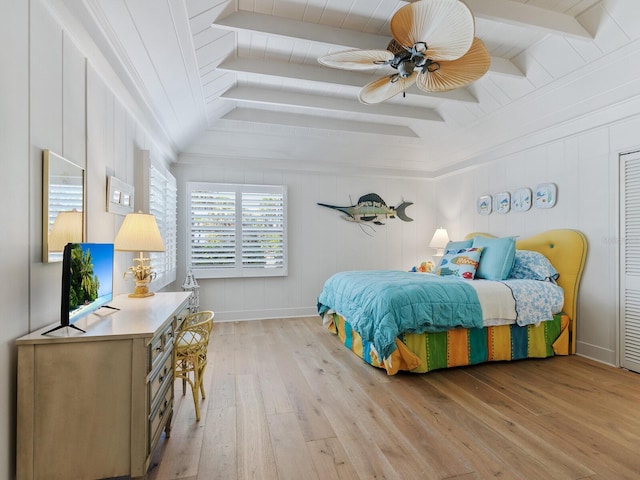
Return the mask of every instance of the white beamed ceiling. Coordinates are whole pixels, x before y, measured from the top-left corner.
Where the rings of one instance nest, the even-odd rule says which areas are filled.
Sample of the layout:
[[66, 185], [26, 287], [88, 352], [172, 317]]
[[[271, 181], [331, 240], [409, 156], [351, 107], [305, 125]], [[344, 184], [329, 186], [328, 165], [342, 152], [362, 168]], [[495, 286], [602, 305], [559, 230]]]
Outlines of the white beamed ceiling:
[[[473, 157], [518, 138], [536, 133], [611, 102], [640, 94], [638, 64], [623, 66], [640, 47], [640, 7], [637, 0], [466, 0], [476, 19], [476, 36], [485, 41], [493, 61], [488, 74], [465, 89], [431, 96], [414, 88], [379, 105], [363, 105], [356, 100], [360, 87], [389, 71], [386, 66], [370, 72], [350, 72], [321, 66], [316, 59], [323, 54], [353, 48], [384, 48], [390, 39], [389, 21], [395, 11], [408, 2], [393, 0], [86, 0], [49, 0], [53, 8], [67, 8], [94, 40], [132, 94], [184, 159], [236, 158], [281, 166], [305, 164], [305, 168], [322, 168], [322, 164], [354, 169], [370, 168], [389, 173], [434, 176], [456, 168]], [[604, 75], [609, 67], [616, 75]]]

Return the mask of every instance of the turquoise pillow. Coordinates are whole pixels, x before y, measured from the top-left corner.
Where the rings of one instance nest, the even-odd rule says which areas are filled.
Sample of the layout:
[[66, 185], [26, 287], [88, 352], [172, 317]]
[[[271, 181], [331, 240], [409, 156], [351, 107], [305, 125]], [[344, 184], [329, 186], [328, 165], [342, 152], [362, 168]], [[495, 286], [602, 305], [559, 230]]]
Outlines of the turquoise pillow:
[[479, 236], [473, 238], [473, 247], [479, 247], [483, 249], [482, 257], [476, 273], [477, 278], [492, 280], [503, 280], [508, 278], [514, 264], [515, 258], [515, 237], [490, 238]]
[[467, 248], [471, 248], [473, 243], [473, 239], [467, 239], [469, 240], [455, 241], [449, 241], [445, 247], [445, 251]]
[[459, 249], [446, 250], [435, 273], [442, 276], [454, 275], [465, 279], [472, 280], [475, 276], [482, 252], [482, 248], [463, 248]]

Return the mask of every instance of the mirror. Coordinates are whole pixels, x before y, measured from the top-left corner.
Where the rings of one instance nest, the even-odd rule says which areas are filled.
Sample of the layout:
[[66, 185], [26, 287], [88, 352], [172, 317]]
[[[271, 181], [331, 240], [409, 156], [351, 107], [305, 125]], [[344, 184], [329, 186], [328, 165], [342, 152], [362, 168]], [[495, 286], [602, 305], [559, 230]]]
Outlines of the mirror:
[[84, 241], [84, 169], [47, 149], [43, 150], [43, 263], [62, 261], [64, 246], [68, 243]]

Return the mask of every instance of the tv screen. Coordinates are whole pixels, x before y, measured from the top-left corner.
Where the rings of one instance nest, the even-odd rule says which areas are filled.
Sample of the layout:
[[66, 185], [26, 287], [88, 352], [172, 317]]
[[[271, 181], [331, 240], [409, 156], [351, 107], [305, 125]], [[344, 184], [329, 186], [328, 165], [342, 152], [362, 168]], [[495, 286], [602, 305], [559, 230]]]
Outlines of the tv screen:
[[65, 246], [63, 253], [62, 272], [61, 311], [60, 325], [46, 332], [46, 334], [65, 327], [70, 327], [81, 330], [73, 325], [75, 321], [105, 305], [113, 299], [113, 272], [114, 244], [86, 243], [70, 243]]

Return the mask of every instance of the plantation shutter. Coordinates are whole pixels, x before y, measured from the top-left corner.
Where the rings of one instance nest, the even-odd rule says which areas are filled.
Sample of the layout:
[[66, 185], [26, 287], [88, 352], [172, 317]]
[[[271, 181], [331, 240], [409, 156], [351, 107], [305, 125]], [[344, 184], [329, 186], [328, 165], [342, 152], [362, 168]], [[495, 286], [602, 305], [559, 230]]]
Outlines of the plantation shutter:
[[640, 151], [620, 156], [621, 162], [621, 171], [623, 176], [621, 183], [621, 231], [622, 235], [621, 250], [621, 292], [622, 298], [620, 303], [621, 307], [621, 363], [623, 367], [640, 373]]
[[286, 249], [286, 191], [284, 186], [267, 186], [189, 182], [188, 188], [190, 224], [189, 229], [189, 256], [190, 266], [196, 277], [283, 276], [287, 274]]
[[251, 268], [267, 268], [282, 267], [284, 262], [284, 195], [280, 193], [247, 192], [242, 194], [242, 265]]
[[177, 186], [175, 178], [168, 172], [163, 172], [151, 165], [149, 172], [149, 213], [154, 215], [164, 242], [165, 252], [154, 252], [150, 253], [151, 266], [156, 273], [158, 279], [164, 279], [170, 275], [174, 276], [165, 283], [175, 280], [177, 248]]
[[232, 191], [214, 192], [202, 189], [191, 191], [191, 269], [199, 270], [213, 268], [234, 268], [236, 261], [236, 194]]

